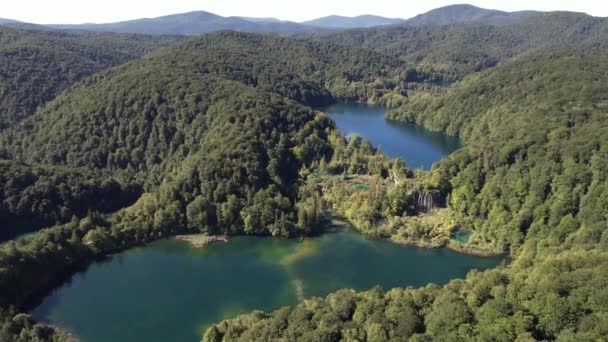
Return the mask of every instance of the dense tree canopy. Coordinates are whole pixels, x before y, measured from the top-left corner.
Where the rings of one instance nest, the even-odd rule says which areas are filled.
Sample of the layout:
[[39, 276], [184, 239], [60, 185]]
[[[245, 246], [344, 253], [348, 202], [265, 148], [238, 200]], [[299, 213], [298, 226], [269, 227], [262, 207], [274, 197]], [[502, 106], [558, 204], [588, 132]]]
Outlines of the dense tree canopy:
[[52, 99], [77, 81], [109, 67], [118, 65], [143, 56], [147, 53], [178, 40], [178, 38], [110, 34], [80, 33], [52, 31], [38, 31], [14, 29], [0, 26], [0, 130], [34, 113], [36, 109]]
[[321, 40], [342, 44], [366, 47], [393, 57], [398, 57], [412, 67], [404, 76], [410, 81], [428, 81], [440, 84], [444, 81], [450, 82], [461, 79], [468, 74], [490, 68], [515, 56], [532, 51], [547, 50], [568, 46], [582, 46], [586, 49], [607, 49], [605, 35], [608, 28], [608, 20], [577, 13], [554, 12], [532, 16], [509, 25], [458, 24], [453, 25], [416, 27], [404, 26], [381, 27], [346, 31], [320, 37]]
[[[78, 269], [105, 255], [163, 237], [184, 233], [268, 235], [290, 237], [322, 232], [326, 209], [332, 208], [365, 233], [433, 246], [446, 243], [453, 228], [464, 228], [472, 234], [466, 247], [510, 253], [513, 263], [484, 273], [472, 272], [466, 279], [417, 289], [372, 290], [360, 293], [345, 290], [270, 313], [257, 312], [216, 324], [206, 332], [204, 340], [323, 340], [418, 341], [441, 340], [598, 340], [606, 335], [608, 272], [608, 214], [607, 77], [606, 20], [572, 13], [553, 13], [502, 26], [466, 25], [415, 28], [393, 27], [351, 31], [314, 39], [293, 39], [264, 35], [222, 32], [187, 40], [141, 59], [85, 77], [48, 103], [45, 96], [35, 114], [0, 132], [0, 184], [1, 214], [34, 218], [58, 225], [21, 240], [0, 245], [0, 338], [10, 340], [62, 340], [68, 337], [51, 328], [36, 324], [25, 312], [42, 296]], [[309, 107], [338, 99], [379, 101], [393, 106], [389, 118], [413, 122], [461, 137], [465, 147], [436, 165], [431, 172], [411, 172], [401, 161], [389, 159], [357, 136], [346, 140], [327, 117]], [[443, 210], [419, 216], [421, 195], [430, 196]], [[124, 202], [104, 201], [118, 195]], [[16, 39], [4, 34], [8, 46]], [[71, 42], [70, 34], [58, 40]]]
[[109, 213], [114, 212], [133, 203], [141, 193], [140, 188], [124, 186], [111, 177], [100, 177], [88, 171], [70, 169], [58, 167], [31, 166], [10, 161], [0, 161], [0, 218], [2, 223], [0, 227], [0, 240], [4, 240], [22, 231], [69, 221], [74, 217], [83, 217], [91, 211], [103, 213]]
[[531, 55], [467, 78], [442, 96], [421, 95], [390, 114], [393, 118], [418, 121], [428, 127], [461, 135], [466, 147], [437, 165], [433, 171], [451, 185], [449, 208], [458, 224], [473, 231], [471, 243], [507, 251], [515, 258], [511, 266], [482, 273], [473, 272], [464, 280], [456, 280], [443, 287], [431, 286], [419, 289], [397, 289], [384, 293], [377, 289], [363, 293], [342, 291], [321, 299], [310, 299], [294, 308], [281, 309], [271, 314], [253, 313], [214, 325], [205, 334], [205, 341], [249, 340], [259, 337], [265, 340], [319, 340], [335, 341], [355, 339], [372, 341], [471, 340], [597, 340], [606, 335], [608, 304], [605, 300], [605, 289], [608, 285], [607, 185], [604, 169], [608, 160], [606, 126], [608, 64], [605, 55], [567, 52], [556, 52]]

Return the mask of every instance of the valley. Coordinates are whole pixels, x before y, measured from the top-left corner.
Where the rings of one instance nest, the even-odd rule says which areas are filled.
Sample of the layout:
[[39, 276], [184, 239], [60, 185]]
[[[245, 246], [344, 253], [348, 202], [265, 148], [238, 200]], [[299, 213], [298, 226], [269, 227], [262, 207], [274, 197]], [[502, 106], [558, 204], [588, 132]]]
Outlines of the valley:
[[[608, 134], [608, 19], [574, 12], [502, 12], [456, 4], [384, 26], [382, 17], [357, 17], [363, 27], [292, 31], [284, 21], [221, 17], [199, 12], [123, 23], [112, 33], [33, 25], [7, 20], [0, 24], [0, 112], [0, 341], [186, 341], [429, 341], [433, 340], [528, 341], [596, 341], [608, 336]], [[197, 16], [225, 22], [246, 22], [250, 29], [188, 31], [183, 27], [205, 23]], [[171, 238], [187, 235], [226, 237], [230, 240], [199, 249]], [[379, 26], [365, 27], [366, 20], [381, 20]], [[331, 226], [332, 218], [344, 221], [338, 229]]]

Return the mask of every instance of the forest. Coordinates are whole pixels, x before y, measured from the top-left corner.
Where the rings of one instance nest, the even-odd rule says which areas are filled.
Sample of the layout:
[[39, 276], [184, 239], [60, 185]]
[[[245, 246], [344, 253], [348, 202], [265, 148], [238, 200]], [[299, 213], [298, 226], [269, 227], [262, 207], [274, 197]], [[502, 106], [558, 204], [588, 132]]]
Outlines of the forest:
[[432, 285], [419, 289], [394, 289], [385, 293], [378, 289], [362, 293], [342, 291], [324, 298], [310, 299], [294, 308], [284, 308], [269, 314], [257, 312], [217, 324], [206, 332], [204, 341], [249, 340], [254, 336], [267, 340], [315, 341], [325, 337], [329, 340], [417, 341], [436, 340], [558, 340], [575, 341], [600, 340], [608, 333], [606, 317], [607, 253], [608, 186], [606, 182], [606, 111], [608, 99], [604, 80], [608, 67], [602, 55], [586, 55], [568, 51], [546, 54], [535, 54], [468, 77], [441, 96], [421, 95], [412, 99], [403, 107], [394, 109], [389, 115], [397, 119], [418, 121], [430, 128], [460, 134], [466, 147], [437, 164], [434, 169], [438, 182], [449, 184], [448, 208], [450, 212], [448, 220], [473, 229], [470, 244], [507, 252], [513, 257], [512, 265], [481, 273], [470, 273], [465, 280], [455, 280], [442, 287]]
[[168, 46], [172, 43], [181, 39], [177, 37], [156, 37], [141, 35], [123, 35], [107, 33], [78, 33], [55, 31], [39, 31], [16, 29], [0, 26], [0, 130], [5, 128], [34, 113], [36, 109], [51, 100], [76, 82], [99, 71], [139, 58], [156, 49]]
[[[25, 232], [38, 231], [26, 238], [0, 244], [0, 341], [72, 341], [62, 329], [38, 323], [27, 313], [48, 293], [78, 271], [108, 255], [159, 239], [187, 233], [270, 236], [287, 239], [323, 233], [329, 212], [342, 216], [365, 235], [433, 247], [449, 245], [451, 231], [464, 226], [472, 235], [465, 247], [509, 255], [511, 262], [486, 272], [474, 271], [443, 286], [431, 285], [419, 288], [371, 289], [360, 293], [347, 289], [269, 313], [257, 311], [211, 325], [202, 338], [206, 341], [325, 341], [542, 340], [583, 341], [600, 340], [608, 335], [608, 216], [607, 147], [608, 71], [607, 20], [573, 13], [555, 13], [533, 16], [508, 25], [391, 26], [296, 38], [225, 31], [190, 38], [56, 31], [32, 31], [0, 28], [0, 94], [0, 235], [4, 240]], [[314, 108], [337, 101], [360, 101], [387, 104], [389, 119], [412, 122], [462, 138], [464, 147], [434, 165], [432, 171], [411, 170], [401, 159], [391, 159], [359, 137], [344, 138], [330, 118]], [[440, 209], [431, 213], [416, 203], [419, 195], [432, 196]], [[365, 191], [357, 191], [353, 184], [363, 184]]]

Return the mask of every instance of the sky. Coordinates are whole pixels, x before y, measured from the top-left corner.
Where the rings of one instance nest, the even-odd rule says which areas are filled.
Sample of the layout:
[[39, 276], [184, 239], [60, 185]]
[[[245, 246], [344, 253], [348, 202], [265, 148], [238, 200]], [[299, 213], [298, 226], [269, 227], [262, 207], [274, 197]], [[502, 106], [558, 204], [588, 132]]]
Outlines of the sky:
[[67, 24], [111, 22], [202, 10], [225, 16], [274, 17], [284, 20], [303, 21], [329, 15], [337, 15], [352, 16], [364, 14], [372, 14], [390, 17], [409, 18], [436, 8], [457, 3], [468, 3], [480, 7], [507, 11], [528, 10], [540, 10], [544, 11], [563, 10], [583, 12], [596, 16], [608, 17], [608, 0], [485, 0], [481, 1], [435, 0], [261, 0], [0, 0], [0, 18], [5, 18], [40, 24]]

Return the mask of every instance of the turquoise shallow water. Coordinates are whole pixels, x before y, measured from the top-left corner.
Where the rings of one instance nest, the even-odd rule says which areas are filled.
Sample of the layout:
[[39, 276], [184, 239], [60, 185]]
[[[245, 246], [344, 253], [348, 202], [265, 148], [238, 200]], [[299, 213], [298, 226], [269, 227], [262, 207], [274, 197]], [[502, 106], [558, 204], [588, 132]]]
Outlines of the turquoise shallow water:
[[199, 341], [205, 327], [214, 322], [256, 309], [271, 310], [287, 305], [294, 305], [303, 298], [326, 295], [340, 288], [368, 289], [378, 284], [387, 289], [399, 286], [416, 286], [432, 283], [442, 284], [453, 278], [462, 277], [472, 268], [485, 269], [496, 266], [500, 262], [500, 258], [478, 258], [456, 253], [447, 249], [422, 249], [397, 245], [384, 240], [369, 240], [352, 231], [344, 231], [306, 240], [302, 243], [292, 240], [246, 237], [233, 238], [230, 243], [215, 243], [204, 249], [196, 249], [184, 242], [172, 240], [161, 241], [113, 256], [102, 262], [95, 263], [84, 272], [74, 275], [70, 281], [47, 297], [33, 313], [35, 318], [65, 327], [83, 342], [132, 341]]
[[[447, 249], [423, 249], [396, 245], [384, 240], [368, 240], [350, 230], [305, 240], [302, 244], [294, 240], [245, 237], [233, 238], [230, 243], [215, 243], [204, 249], [196, 249], [184, 242], [172, 240], [159, 241], [144, 247], [136, 248], [95, 263], [48, 296], [33, 313], [34, 318], [64, 327], [84, 342], [199, 341], [205, 328], [211, 323], [256, 309], [268, 311], [296, 303], [311, 296], [324, 296], [340, 288], [365, 290], [379, 284], [384, 288], [424, 285], [430, 283], [443, 284], [453, 278], [462, 277], [472, 268], [485, 269], [496, 266], [502, 259], [473, 257], [456, 253]], [[434, 162], [460, 147], [458, 139], [429, 131], [417, 125], [398, 124], [384, 119], [385, 108], [360, 104], [336, 104], [325, 109], [345, 134], [358, 133], [391, 156], [402, 156], [410, 167], [429, 169]]]

